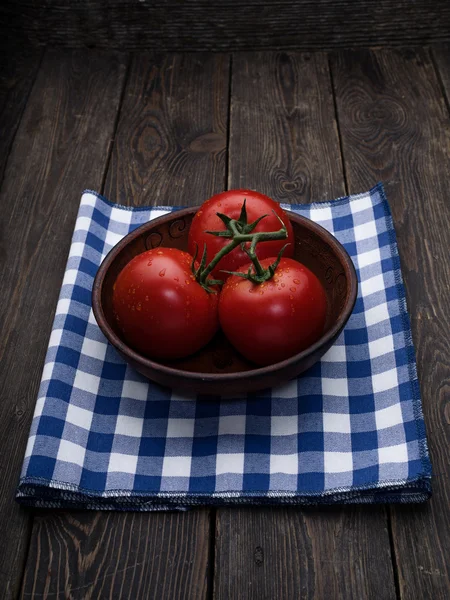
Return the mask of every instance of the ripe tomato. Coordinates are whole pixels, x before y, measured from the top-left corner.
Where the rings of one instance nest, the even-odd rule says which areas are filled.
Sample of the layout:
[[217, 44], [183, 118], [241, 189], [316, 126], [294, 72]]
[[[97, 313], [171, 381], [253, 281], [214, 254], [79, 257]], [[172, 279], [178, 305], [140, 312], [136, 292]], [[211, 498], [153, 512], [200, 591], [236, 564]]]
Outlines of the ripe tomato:
[[[243, 190], [230, 190], [215, 195], [203, 203], [194, 217], [190, 228], [188, 242], [188, 253], [195, 255], [197, 245], [200, 257], [206, 243], [208, 264], [221, 249], [229, 243], [230, 239], [211, 235], [206, 231], [223, 231], [227, 228], [217, 214], [222, 213], [234, 220], [239, 218], [245, 198], [248, 223], [252, 223], [259, 217], [266, 214], [268, 215], [255, 227], [254, 232], [277, 231], [281, 229], [281, 223], [273, 213], [273, 211], [281, 218], [287, 230], [288, 235], [287, 239], [261, 242], [256, 246], [256, 252], [259, 259], [276, 256], [283, 247], [289, 243], [283, 255], [289, 257], [293, 255], [294, 245], [294, 238], [292, 226], [286, 214], [278, 203], [265, 195], [254, 191], [242, 189]], [[226, 280], [228, 275], [221, 270], [235, 271], [243, 264], [248, 263], [248, 255], [238, 246], [229, 254], [222, 258], [212, 273], [212, 278]]]
[[197, 351], [207, 343], [218, 329], [218, 294], [207, 292], [195, 279], [191, 271], [192, 257], [187, 253], [177, 249], [161, 247], [139, 254], [128, 263], [120, 273], [114, 285], [113, 298], [113, 306], [117, 321], [126, 341], [138, 351], [152, 358], [167, 359], [182, 358]]
[[[300, 263], [290, 258], [282, 258], [273, 278], [261, 284], [255, 284], [236, 275], [231, 276], [224, 285], [219, 300], [219, 320], [225, 335], [241, 354], [258, 365], [269, 365], [283, 360], [305, 349], [319, 339], [324, 329], [327, 306], [325, 291], [318, 279], [310, 270]], [[266, 269], [275, 259], [263, 259], [260, 264]], [[246, 272], [250, 264], [237, 269], [241, 272]]]

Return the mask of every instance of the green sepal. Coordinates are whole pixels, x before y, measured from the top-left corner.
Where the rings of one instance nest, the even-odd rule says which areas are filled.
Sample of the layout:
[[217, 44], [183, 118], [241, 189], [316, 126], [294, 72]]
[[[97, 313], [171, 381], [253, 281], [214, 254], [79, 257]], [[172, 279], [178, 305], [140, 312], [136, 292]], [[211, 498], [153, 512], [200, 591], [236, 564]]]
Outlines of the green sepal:
[[230, 217], [222, 213], [217, 212], [216, 214], [222, 221], [227, 228], [228, 228], [229, 224], [232, 220]]
[[250, 233], [254, 230], [261, 220], [262, 220], [268, 216], [269, 215], [263, 215], [255, 220], [253, 223], [247, 225], [244, 229], [244, 233]]
[[233, 233], [232, 232], [227, 230], [219, 231], [211, 231], [207, 230], [205, 233], [218, 237], [232, 238], [233, 237]]
[[238, 222], [245, 227], [246, 226], [248, 221], [247, 222], [248, 216], [247, 218], [246, 203], [246, 199], [244, 199], [243, 204], [241, 210], [241, 212], [239, 217]]

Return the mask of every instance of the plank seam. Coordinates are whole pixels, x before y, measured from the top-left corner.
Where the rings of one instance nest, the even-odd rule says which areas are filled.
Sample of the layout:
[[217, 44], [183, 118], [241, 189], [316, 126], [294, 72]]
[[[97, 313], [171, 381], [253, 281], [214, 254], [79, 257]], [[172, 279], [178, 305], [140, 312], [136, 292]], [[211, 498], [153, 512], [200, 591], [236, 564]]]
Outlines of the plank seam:
[[337, 129], [339, 144], [340, 158], [343, 178], [344, 180], [345, 193], [348, 195], [349, 191], [346, 168], [345, 164], [344, 151], [339, 118], [337, 102], [337, 96], [336, 92], [332, 66], [330, 54], [328, 52], [327, 57], [328, 68], [329, 74], [333, 101], [334, 111], [334, 116]]
[[224, 178], [224, 189], [229, 189], [229, 177], [230, 155], [231, 124], [231, 114], [232, 92], [232, 79], [233, 57], [233, 53], [231, 53], [229, 57], [229, 67], [228, 90], [227, 122], [226, 139], [225, 173]]
[[393, 570], [394, 580], [395, 589], [398, 600], [402, 599], [401, 593], [399, 577], [399, 570], [395, 548], [394, 536], [392, 524], [392, 507], [388, 507], [386, 511], [388, 533], [390, 550], [391, 554], [391, 561]]
[[112, 136], [110, 140], [101, 184], [101, 193], [103, 196], [106, 183], [106, 180], [110, 165], [113, 150], [115, 143], [115, 139], [120, 119], [125, 93], [131, 71], [132, 57], [129, 53], [128, 57], [120, 96], [116, 115], [113, 127]]
[[428, 49], [431, 60], [441, 92], [443, 96], [445, 106], [450, 117], [450, 99], [447, 94], [446, 90], [439, 65], [438, 66], [433, 46]]

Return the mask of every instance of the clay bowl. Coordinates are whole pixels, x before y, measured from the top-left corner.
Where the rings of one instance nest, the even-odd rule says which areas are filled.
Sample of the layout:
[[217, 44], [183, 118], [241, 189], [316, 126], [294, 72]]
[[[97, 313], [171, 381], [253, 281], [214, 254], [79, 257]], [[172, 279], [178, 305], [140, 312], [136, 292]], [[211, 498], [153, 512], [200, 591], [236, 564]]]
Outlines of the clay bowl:
[[156, 362], [136, 352], [123, 341], [113, 316], [112, 303], [112, 288], [117, 276], [124, 266], [137, 254], [159, 246], [172, 247], [186, 250], [189, 227], [197, 208], [189, 208], [157, 218], [141, 226], [127, 236], [113, 248], [101, 264], [94, 282], [92, 299], [94, 315], [104, 335], [130, 365], [146, 377], [164, 386], [190, 393], [229, 395], [276, 386], [304, 372], [320, 359], [336, 340], [349, 318], [355, 304], [357, 293], [357, 279], [353, 263], [342, 245], [327, 231], [310, 220], [287, 211], [293, 226], [295, 237], [294, 257], [304, 264], [318, 276], [326, 291], [328, 302], [328, 312], [324, 334], [314, 345], [284, 361], [264, 367], [257, 367], [245, 359], [236, 352], [221, 332], [201, 351], [185, 359]]

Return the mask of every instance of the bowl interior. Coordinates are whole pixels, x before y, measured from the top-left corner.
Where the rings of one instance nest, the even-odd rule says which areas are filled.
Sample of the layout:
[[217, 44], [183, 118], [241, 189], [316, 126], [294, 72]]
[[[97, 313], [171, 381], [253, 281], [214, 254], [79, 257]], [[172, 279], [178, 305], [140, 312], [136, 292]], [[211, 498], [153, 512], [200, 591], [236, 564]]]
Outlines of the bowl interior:
[[[339, 321], [350, 294], [350, 273], [340, 246], [330, 235], [310, 221], [287, 211], [293, 226], [295, 238], [294, 258], [301, 262], [317, 275], [326, 292], [328, 308], [324, 336]], [[120, 331], [113, 316], [112, 299], [112, 291], [115, 280], [122, 269], [134, 256], [147, 250], [161, 246], [178, 248], [187, 251], [188, 232], [195, 210], [188, 209], [172, 215], [170, 219], [158, 219], [138, 229], [127, 243], [120, 244], [112, 254], [112, 259], [105, 274], [101, 291], [101, 302], [106, 321], [118, 337], [122, 339]], [[255, 365], [238, 354], [220, 331], [209, 344], [194, 355], [174, 361], [160, 361], [159, 364], [189, 372], [217, 374], [236, 373], [255, 369]]]

